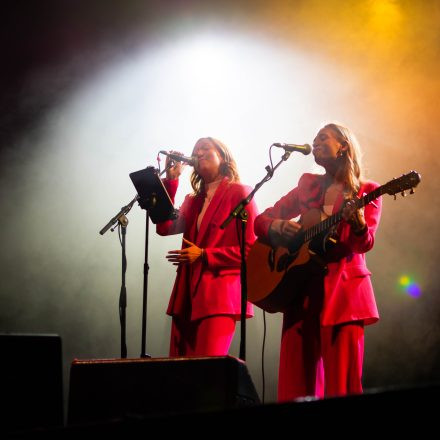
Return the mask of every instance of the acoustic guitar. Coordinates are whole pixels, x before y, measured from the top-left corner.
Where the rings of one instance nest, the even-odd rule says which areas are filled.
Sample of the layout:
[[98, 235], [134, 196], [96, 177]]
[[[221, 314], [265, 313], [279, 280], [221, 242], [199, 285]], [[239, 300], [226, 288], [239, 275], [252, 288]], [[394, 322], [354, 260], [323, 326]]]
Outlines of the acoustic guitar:
[[[323, 277], [326, 272], [326, 254], [336, 241], [334, 233], [338, 224], [342, 219], [342, 210], [322, 220], [322, 211], [313, 208], [302, 216], [300, 222], [302, 226], [300, 230], [286, 247], [272, 247], [258, 239], [251, 248], [247, 258], [247, 276], [248, 300], [269, 313], [283, 312], [310, 281], [312, 277]], [[395, 195], [399, 193], [405, 196], [405, 191], [409, 189], [411, 195], [422, 178], [415, 170], [394, 179], [379, 187], [363, 197], [354, 201], [358, 210], [384, 194]]]

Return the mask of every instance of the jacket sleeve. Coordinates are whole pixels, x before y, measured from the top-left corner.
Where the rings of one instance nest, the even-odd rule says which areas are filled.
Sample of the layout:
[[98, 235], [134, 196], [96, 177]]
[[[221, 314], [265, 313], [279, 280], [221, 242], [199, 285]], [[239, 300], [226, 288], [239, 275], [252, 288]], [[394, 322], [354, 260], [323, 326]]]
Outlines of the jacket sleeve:
[[300, 214], [299, 197], [299, 190], [298, 187], [292, 190], [286, 195], [281, 198], [273, 207], [268, 208], [256, 218], [254, 227], [257, 237], [267, 240], [269, 239], [269, 228], [274, 219], [278, 219], [289, 220], [296, 217]]
[[[156, 231], [158, 234], [163, 236], [176, 234], [183, 233], [185, 228], [185, 212], [187, 211], [189, 203], [189, 196], [187, 195], [179, 211], [178, 219], [173, 220], [169, 220], [156, 224]], [[165, 178], [163, 181], [165, 187], [170, 197], [174, 206], [175, 196], [178, 187], [179, 181], [180, 180], [176, 179], [170, 180]]]
[[[344, 221], [345, 227], [349, 227], [349, 233], [345, 235], [341, 241], [344, 242], [353, 253], [364, 253], [373, 248], [375, 238], [375, 234], [378, 227], [381, 215], [382, 205], [382, 196], [365, 205], [364, 214], [367, 227], [365, 231], [362, 235], [356, 235], [348, 224]], [[363, 185], [358, 196], [361, 198], [380, 186], [376, 183], [370, 182], [364, 185]]]

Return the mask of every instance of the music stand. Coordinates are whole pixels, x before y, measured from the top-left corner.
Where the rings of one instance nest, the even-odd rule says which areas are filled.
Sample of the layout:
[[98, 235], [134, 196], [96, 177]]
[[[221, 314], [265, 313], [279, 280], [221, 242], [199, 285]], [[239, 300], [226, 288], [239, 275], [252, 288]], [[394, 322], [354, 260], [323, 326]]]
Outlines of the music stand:
[[138, 194], [138, 201], [141, 208], [146, 210], [146, 228], [143, 291], [142, 324], [142, 340], [141, 353], [140, 357], [150, 357], [146, 352], [146, 328], [147, 306], [148, 274], [149, 269], [148, 262], [148, 249], [149, 221], [150, 217], [154, 224], [168, 220], [177, 218], [177, 214], [170, 197], [159, 177], [158, 170], [151, 166], [129, 174]]

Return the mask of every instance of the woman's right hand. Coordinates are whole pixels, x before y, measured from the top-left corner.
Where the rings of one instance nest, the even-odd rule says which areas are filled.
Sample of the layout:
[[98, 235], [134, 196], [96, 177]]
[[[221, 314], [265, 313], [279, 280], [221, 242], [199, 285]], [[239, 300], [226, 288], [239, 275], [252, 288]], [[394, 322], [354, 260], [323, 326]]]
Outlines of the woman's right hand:
[[[182, 162], [175, 161], [168, 156], [167, 156], [165, 165], [167, 169], [166, 174], [167, 179], [170, 180], [178, 179], [182, 172], [186, 164]], [[170, 153], [182, 155], [183, 157], [183, 154], [179, 152], [175, 151], [170, 151]], [[173, 166], [169, 167], [170, 163]]]
[[270, 231], [272, 238], [276, 245], [286, 246], [291, 239], [296, 235], [301, 228], [301, 224], [298, 223], [292, 220], [287, 220], [277, 219], [272, 221], [270, 228]]

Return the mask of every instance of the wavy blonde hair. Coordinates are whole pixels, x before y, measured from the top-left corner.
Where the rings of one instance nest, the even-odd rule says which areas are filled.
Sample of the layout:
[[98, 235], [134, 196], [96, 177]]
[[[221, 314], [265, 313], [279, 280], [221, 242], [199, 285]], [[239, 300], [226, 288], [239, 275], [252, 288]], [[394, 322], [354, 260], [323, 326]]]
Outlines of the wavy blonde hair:
[[[240, 180], [238, 172], [236, 163], [231, 154], [227, 146], [222, 142], [217, 139], [210, 137], [204, 137], [206, 138], [201, 138], [196, 142], [196, 146], [200, 141], [209, 142], [215, 147], [223, 161], [220, 165], [219, 169], [220, 175], [227, 177], [232, 182], [239, 182]], [[198, 195], [204, 192], [204, 182], [201, 176], [197, 172], [195, 168], [191, 175], [190, 181], [192, 187], [194, 191], [194, 195]], [[194, 148], [192, 154], [194, 156]]]
[[350, 129], [341, 125], [334, 123], [330, 123], [324, 126], [324, 128], [328, 128], [336, 135], [336, 139], [342, 144], [348, 146], [347, 150], [342, 153], [338, 160], [342, 161], [342, 164], [339, 168], [334, 178], [339, 182], [343, 183], [348, 191], [353, 195], [357, 194], [363, 180], [362, 163], [362, 152], [358, 141]]

